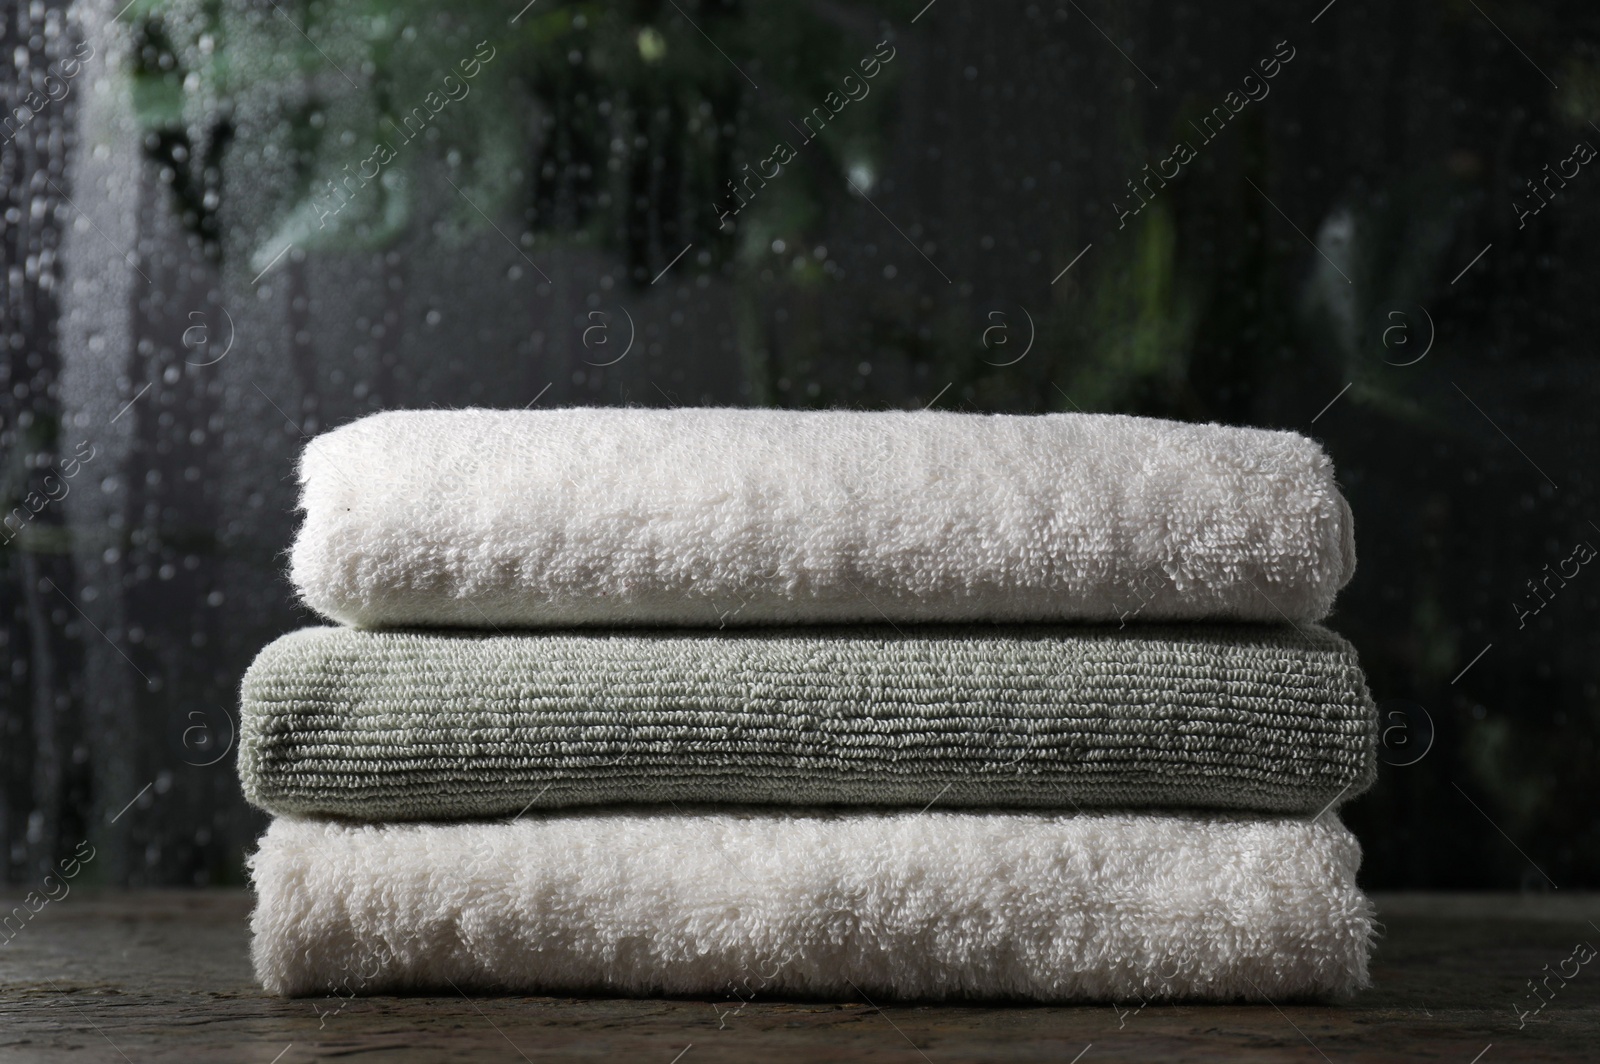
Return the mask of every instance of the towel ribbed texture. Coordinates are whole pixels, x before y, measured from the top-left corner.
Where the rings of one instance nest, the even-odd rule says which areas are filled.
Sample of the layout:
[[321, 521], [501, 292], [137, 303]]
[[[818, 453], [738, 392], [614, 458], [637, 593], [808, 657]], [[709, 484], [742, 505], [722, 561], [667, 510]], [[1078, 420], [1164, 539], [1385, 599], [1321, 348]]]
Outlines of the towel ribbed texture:
[[701, 802], [1054, 808], [1183, 807], [1310, 813], [1367, 788], [1375, 772], [1375, 714], [1352, 647], [1324, 629], [1241, 625], [1111, 629], [1056, 627], [765, 629], [736, 634], [673, 631], [504, 635], [308, 629], [285, 636], [262, 652], [244, 681], [239, 766], [249, 800], [273, 812], [393, 819], [507, 816], [526, 809], [621, 803]]
[[983, 415], [944, 412], [585, 409], [541, 411], [394, 411], [368, 416], [313, 439], [300, 462], [304, 522], [291, 551], [291, 577], [308, 605], [335, 621], [360, 626], [735, 625], [815, 622], [1237, 620], [1275, 623], [1321, 619], [1355, 568], [1352, 520], [1321, 446], [1297, 433], [1091, 414]]
[[300, 460], [302, 524], [291, 551], [291, 578], [306, 605], [344, 626], [291, 632], [264, 650], [244, 678], [239, 767], [248, 799], [277, 815], [251, 860], [255, 971], [271, 993], [482, 992], [1037, 1001], [1286, 1000], [1344, 994], [1365, 985], [1374, 914], [1355, 882], [1361, 850], [1335, 810], [1374, 781], [1378, 720], [1352, 647], [1318, 625], [1356, 566], [1352, 519], [1321, 446], [1295, 433], [1107, 415], [585, 408], [541, 411], [396, 411], [365, 417], [312, 440]]
[[255, 967], [268, 991], [294, 996], [427, 990], [704, 995], [721, 1001], [798, 994], [857, 1000], [1003, 998], [1041, 1001], [1171, 999], [1275, 1001], [1345, 993], [1365, 984], [1373, 914], [1355, 882], [1360, 847], [1331, 813], [1315, 820], [1140, 814], [968, 814], [936, 811], [841, 815], [627, 810], [531, 817], [504, 823], [357, 825], [290, 818], [274, 821], [250, 862], [259, 902], [253, 918]]

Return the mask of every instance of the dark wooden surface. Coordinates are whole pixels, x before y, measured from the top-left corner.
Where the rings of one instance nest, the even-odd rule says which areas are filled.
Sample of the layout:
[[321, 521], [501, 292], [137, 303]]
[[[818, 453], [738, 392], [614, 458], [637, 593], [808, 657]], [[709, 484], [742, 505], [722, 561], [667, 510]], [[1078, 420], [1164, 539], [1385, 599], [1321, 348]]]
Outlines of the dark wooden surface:
[[1589, 963], [1566, 983], [1552, 977], [1548, 1005], [1520, 1026], [1514, 1006], [1532, 1010], [1529, 983], [1557, 970], [1580, 942], [1600, 944], [1600, 896], [1392, 895], [1377, 898], [1386, 933], [1374, 960], [1372, 989], [1342, 1006], [1273, 1005], [1109, 1007], [875, 1007], [862, 1000], [822, 1004], [755, 1000], [736, 1012], [738, 1001], [410, 998], [282, 1000], [266, 997], [253, 983], [248, 959], [247, 896], [231, 892], [75, 893], [44, 908], [0, 953], [0, 1061], [225, 1061], [288, 1064], [315, 1059], [528, 1062], [571, 1060], [692, 1064], [826, 1060], [892, 1062], [1017, 1061], [1092, 1064], [1108, 1061], [1438, 1061], [1485, 1064], [1516, 1060], [1600, 1061], [1600, 963]]

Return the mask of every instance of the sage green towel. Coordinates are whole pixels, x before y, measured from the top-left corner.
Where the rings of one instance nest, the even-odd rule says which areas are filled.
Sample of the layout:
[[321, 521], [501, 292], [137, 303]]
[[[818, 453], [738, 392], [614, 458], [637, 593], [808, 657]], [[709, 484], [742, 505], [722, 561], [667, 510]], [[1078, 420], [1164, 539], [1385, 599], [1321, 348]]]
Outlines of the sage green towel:
[[531, 808], [667, 802], [1031, 808], [1184, 807], [1311, 813], [1365, 790], [1375, 775], [1376, 716], [1352, 647], [1337, 635], [1309, 623], [1300, 626], [815, 628], [731, 632], [653, 631], [493, 634], [312, 628], [285, 635], [264, 650], [244, 678], [239, 767], [248, 799], [271, 812], [389, 820], [510, 816]]

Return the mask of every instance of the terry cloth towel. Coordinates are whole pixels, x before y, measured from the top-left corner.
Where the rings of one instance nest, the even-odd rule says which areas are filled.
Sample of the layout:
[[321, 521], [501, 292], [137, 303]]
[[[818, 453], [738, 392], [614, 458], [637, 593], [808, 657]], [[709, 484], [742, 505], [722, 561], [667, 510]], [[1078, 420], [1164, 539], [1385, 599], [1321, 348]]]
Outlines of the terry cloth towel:
[[633, 810], [488, 823], [367, 825], [293, 818], [274, 821], [250, 862], [258, 903], [252, 919], [255, 972], [267, 990], [280, 996], [459, 989], [560, 994], [812, 995], [850, 998], [1079, 1000], [1282, 999], [1341, 994], [1365, 985], [1374, 914], [1355, 882], [1360, 845], [1332, 814], [1313, 820], [1188, 815], [905, 812], [846, 815]]
[[742, 633], [672, 629], [510, 634], [307, 629], [281, 637], [262, 652], [243, 680], [239, 767], [248, 800], [270, 811], [374, 819], [502, 817], [529, 809], [620, 803], [712, 802], [793, 805], [894, 805], [958, 807], [1186, 807], [1312, 813], [1367, 789], [1375, 775], [1377, 720], [1353, 647], [1336, 635], [1309, 623], [1302, 626], [1055, 627], [746, 629]]
[[374, 414], [313, 439], [300, 465], [304, 521], [291, 552], [291, 576], [308, 606], [336, 621], [359, 626], [554, 626], [590, 624], [737, 625], [766, 623], [1233, 619], [1274, 622], [1322, 619], [1355, 567], [1352, 519], [1321, 446], [1295, 433], [1095, 414], [983, 415], [941, 412], [588, 408], [545, 411], [399, 411]]

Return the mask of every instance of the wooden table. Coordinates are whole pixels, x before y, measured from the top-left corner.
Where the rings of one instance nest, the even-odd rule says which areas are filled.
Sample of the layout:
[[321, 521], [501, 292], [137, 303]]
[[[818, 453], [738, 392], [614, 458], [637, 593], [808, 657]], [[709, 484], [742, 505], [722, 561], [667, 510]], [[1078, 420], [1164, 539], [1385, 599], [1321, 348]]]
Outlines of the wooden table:
[[1515, 1060], [1600, 1061], [1600, 964], [1587, 964], [1567, 983], [1552, 977], [1549, 1003], [1520, 1026], [1514, 1005], [1532, 1011], [1529, 982], [1556, 970], [1581, 940], [1600, 945], [1600, 895], [1379, 895], [1376, 900], [1387, 930], [1374, 959], [1372, 989], [1342, 1006], [1273, 1005], [1109, 1007], [870, 1006], [866, 1002], [810, 1003], [753, 1001], [736, 1012], [738, 1001], [427, 997], [295, 1000], [269, 999], [253, 983], [248, 959], [247, 896], [233, 891], [74, 894], [46, 906], [0, 953], [0, 1061], [220, 1061], [289, 1064], [314, 1059], [533, 1062], [556, 1060], [697, 1064], [826, 1060], [895, 1062], [1016, 1061], [1092, 1064], [1108, 1061], [1435, 1061], [1486, 1064]]

